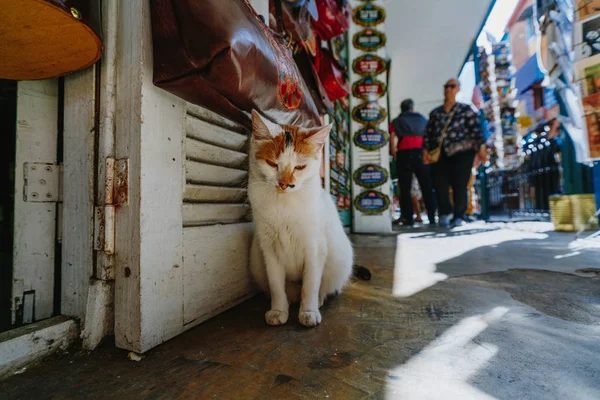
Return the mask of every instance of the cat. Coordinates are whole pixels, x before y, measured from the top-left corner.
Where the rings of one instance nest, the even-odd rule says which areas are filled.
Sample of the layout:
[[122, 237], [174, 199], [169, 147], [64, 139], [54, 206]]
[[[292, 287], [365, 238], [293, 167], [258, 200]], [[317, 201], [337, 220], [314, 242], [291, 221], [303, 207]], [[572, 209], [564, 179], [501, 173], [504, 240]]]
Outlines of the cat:
[[250, 147], [249, 164], [248, 194], [255, 224], [255, 231], [250, 253], [250, 269], [252, 277], [259, 287], [271, 296], [271, 309], [264, 315], [268, 325], [281, 325], [287, 323], [289, 312], [289, 304], [300, 301], [299, 321], [303, 326], [314, 327], [323, 321], [319, 310], [328, 295], [339, 293], [352, 275], [354, 254], [351, 242], [345, 233], [336, 208], [330, 196], [322, 189], [320, 176], [321, 154], [332, 125], [314, 128], [306, 128], [275, 124], [252, 111], [252, 138]]

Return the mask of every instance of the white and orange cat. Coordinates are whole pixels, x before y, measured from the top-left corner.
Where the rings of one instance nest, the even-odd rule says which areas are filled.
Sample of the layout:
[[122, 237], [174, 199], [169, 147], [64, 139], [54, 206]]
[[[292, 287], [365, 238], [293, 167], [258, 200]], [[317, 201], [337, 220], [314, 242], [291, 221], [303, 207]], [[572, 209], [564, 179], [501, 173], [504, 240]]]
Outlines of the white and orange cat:
[[312, 327], [321, 323], [320, 308], [328, 295], [341, 291], [351, 275], [353, 266], [353, 249], [340, 221], [336, 208], [330, 196], [321, 188], [320, 169], [322, 151], [332, 125], [310, 129], [275, 124], [252, 111], [253, 133], [250, 151], [248, 192], [255, 224], [255, 232], [251, 252], [251, 273], [259, 287], [271, 295], [271, 309], [265, 314], [266, 322], [271, 325], [283, 325], [288, 321], [289, 304], [300, 300], [299, 320], [302, 325]]

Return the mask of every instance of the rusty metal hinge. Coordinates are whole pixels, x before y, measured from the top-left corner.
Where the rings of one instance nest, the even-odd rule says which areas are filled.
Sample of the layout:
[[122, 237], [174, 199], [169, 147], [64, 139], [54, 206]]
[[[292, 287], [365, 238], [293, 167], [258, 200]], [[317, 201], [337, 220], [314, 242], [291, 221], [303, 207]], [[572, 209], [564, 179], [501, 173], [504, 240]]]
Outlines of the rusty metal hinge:
[[102, 251], [108, 255], [114, 254], [115, 250], [115, 221], [116, 207], [124, 205], [128, 205], [129, 192], [128, 159], [115, 160], [114, 158], [107, 158], [105, 166], [105, 204], [95, 207], [94, 245], [94, 249], [98, 251]]

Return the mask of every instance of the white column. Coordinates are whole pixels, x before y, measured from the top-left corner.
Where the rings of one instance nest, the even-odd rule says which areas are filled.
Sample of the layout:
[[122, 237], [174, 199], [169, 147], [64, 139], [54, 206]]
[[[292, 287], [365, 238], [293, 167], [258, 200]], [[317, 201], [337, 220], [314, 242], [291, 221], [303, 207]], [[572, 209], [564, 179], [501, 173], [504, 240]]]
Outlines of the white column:
[[[352, 119], [350, 136], [352, 141], [352, 172], [349, 176], [352, 180], [353, 208], [353, 231], [360, 233], [388, 233], [392, 231], [391, 222], [392, 222], [393, 198], [391, 194], [391, 180], [389, 179], [380, 186], [372, 189], [367, 189], [357, 184], [352, 177], [355, 171], [364, 165], [371, 164], [380, 166], [389, 172], [389, 152], [387, 144], [378, 150], [370, 151], [358, 147], [354, 140], [355, 133], [366, 126], [353, 120]], [[375, 51], [367, 52], [355, 48], [353, 44], [354, 35], [364, 30], [371, 29], [385, 33], [384, 22], [371, 27], [358, 26], [353, 20], [349, 33], [350, 78], [352, 83], [356, 82], [363, 77], [355, 73], [352, 69], [353, 60], [365, 54], [372, 54], [387, 60], [385, 46]], [[355, 201], [358, 196], [367, 191], [379, 192], [389, 199], [389, 207], [381, 213], [374, 215], [370, 215], [363, 213], [356, 208]], [[370, 4], [383, 8], [385, 3], [381, 0], [368, 2], [352, 0], [351, 3], [354, 13], [358, 7]], [[365, 102], [351, 95], [351, 114], [355, 107]], [[388, 132], [388, 119], [386, 118], [376, 126], [383, 131]], [[385, 95], [376, 102], [387, 111], [387, 103]], [[383, 71], [375, 78], [387, 84], [386, 73]]]

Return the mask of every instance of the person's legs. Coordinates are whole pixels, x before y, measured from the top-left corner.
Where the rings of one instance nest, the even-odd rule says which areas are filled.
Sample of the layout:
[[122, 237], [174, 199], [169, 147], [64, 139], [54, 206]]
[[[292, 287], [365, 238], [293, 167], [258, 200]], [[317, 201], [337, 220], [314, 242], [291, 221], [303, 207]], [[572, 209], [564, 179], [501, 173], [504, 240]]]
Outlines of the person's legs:
[[430, 223], [435, 223], [435, 213], [436, 209], [433, 194], [431, 174], [431, 169], [429, 165], [424, 165], [422, 163], [414, 168], [414, 169], [418, 182], [420, 186], [423, 199]]
[[397, 162], [398, 185], [400, 190], [400, 196], [401, 220], [406, 223], [409, 224], [413, 222], [413, 214], [411, 190], [413, 173], [408, 159], [398, 151]]
[[456, 154], [449, 158], [449, 163], [452, 163], [451, 174], [451, 184], [453, 188], [454, 210], [454, 220], [464, 220], [465, 215], [467, 208], [467, 202], [468, 198], [467, 193], [467, 186], [470, 178], [474, 160], [475, 158], [475, 153], [471, 151], [464, 151]]
[[466, 215], [471, 217], [474, 213], [474, 206], [473, 202], [474, 192], [475, 175], [473, 174], [472, 173], [469, 179], [467, 187], [468, 195], [467, 206]]
[[414, 196], [412, 196], [412, 204], [414, 212], [416, 216], [416, 217], [414, 220], [414, 222], [418, 222], [418, 223], [422, 222], [420, 206], [418, 199]]
[[452, 213], [450, 202], [449, 193], [449, 178], [447, 169], [448, 165], [447, 158], [442, 154], [439, 161], [433, 165], [432, 169], [438, 205], [440, 224], [445, 225], [443, 219]]

